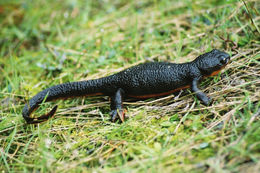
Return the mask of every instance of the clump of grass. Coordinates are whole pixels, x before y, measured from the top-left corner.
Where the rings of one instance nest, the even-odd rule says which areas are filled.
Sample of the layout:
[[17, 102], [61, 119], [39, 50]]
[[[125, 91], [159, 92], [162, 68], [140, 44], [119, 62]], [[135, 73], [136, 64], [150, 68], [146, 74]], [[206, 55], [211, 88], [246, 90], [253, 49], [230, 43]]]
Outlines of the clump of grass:
[[[187, 0], [181, 1], [145, 1], [43, 1], [39, 2], [9, 1], [0, 3], [0, 81], [0, 161], [0, 170], [8, 172], [24, 171], [61, 172], [67, 171], [112, 172], [145, 172], [149, 171], [178, 172], [259, 172], [260, 168], [259, 88], [260, 84], [259, 7], [259, 2], [254, 0], [246, 1], [201, 1], [191, 2]], [[58, 102], [59, 109], [55, 118], [38, 125], [27, 125], [21, 115], [22, 108], [28, 99], [41, 90], [53, 85], [65, 82], [97, 78], [112, 74], [128, 67], [147, 61], [187, 62], [204, 52], [216, 47], [232, 54], [232, 61], [220, 75], [203, 80], [201, 87], [214, 101], [211, 106], [203, 107], [189, 90], [162, 98], [134, 102], [126, 101], [128, 120], [121, 124], [109, 122], [109, 104], [106, 97], [96, 97], [70, 100]], [[49, 103], [42, 106], [38, 113], [44, 113], [54, 103]]]

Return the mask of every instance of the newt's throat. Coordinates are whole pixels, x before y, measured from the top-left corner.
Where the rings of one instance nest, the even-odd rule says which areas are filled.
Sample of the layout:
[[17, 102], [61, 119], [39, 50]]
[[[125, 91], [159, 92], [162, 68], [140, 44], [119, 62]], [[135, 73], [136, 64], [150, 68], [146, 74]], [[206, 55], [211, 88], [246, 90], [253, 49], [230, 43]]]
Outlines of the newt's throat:
[[214, 71], [210, 74], [209, 75], [205, 75], [204, 77], [208, 77], [217, 75], [221, 72], [222, 68], [223, 70], [225, 66], [222, 67], [218, 70]]

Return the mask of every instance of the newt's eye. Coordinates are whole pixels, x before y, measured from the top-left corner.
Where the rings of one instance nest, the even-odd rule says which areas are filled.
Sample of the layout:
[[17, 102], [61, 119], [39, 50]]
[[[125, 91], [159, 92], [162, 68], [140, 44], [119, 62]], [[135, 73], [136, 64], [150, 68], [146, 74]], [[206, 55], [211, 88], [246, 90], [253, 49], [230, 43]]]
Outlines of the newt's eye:
[[224, 65], [225, 65], [229, 62], [230, 58], [230, 57], [227, 53], [226, 55], [222, 55], [220, 58], [220, 63]]
[[223, 58], [220, 60], [221, 64], [225, 64], [226, 61], [225, 58]]

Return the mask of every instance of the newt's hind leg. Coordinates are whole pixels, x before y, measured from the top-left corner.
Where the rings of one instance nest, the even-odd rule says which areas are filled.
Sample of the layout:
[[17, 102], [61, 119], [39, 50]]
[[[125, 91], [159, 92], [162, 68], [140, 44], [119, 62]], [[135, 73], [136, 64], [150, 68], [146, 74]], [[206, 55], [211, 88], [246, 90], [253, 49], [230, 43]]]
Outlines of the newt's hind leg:
[[122, 106], [124, 92], [120, 87], [116, 92], [114, 96], [111, 96], [111, 106], [110, 104], [111, 111], [110, 113], [111, 117], [111, 121], [114, 122], [118, 119], [119, 119], [123, 122], [124, 122], [125, 114], [124, 116], [123, 104]]

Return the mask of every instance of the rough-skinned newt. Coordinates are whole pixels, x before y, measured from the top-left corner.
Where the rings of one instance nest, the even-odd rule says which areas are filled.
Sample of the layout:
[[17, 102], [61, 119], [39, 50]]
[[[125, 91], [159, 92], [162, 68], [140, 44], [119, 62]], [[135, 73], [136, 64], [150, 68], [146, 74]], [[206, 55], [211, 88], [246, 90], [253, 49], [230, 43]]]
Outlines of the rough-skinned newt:
[[217, 74], [230, 62], [230, 56], [226, 53], [215, 49], [199, 56], [194, 60], [190, 62], [180, 64], [165, 62], [156, 62], [140, 64], [129, 68], [115, 74], [105, 77], [97, 79], [84, 81], [64, 83], [45, 89], [34, 96], [24, 108], [22, 113], [24, 118], [27, 122], [29, 124], [39, 123], [45, 121], [54, 115], [57, 109], [57, 105], [48, 113], [39, 117], [31, 118], [30, 116], [34, 110], [36, 110], [42, 102], [46, 102], [59, 99], [64, 99], [72, 97], [76, 97], [100, 95], [105, 95], [111, 97], [111, 120], [114, 121], [118, 119], [124, 122], [124, 114], [122, 102], [124, 98], [133, 97], [133, 98], [142, 99], [167, 95], [185, 88], [190, 88], [204, 105], [210, 105], [211, 99], [197, 87], [200, 79]]

